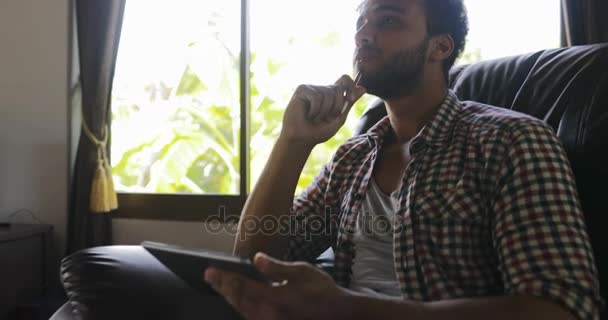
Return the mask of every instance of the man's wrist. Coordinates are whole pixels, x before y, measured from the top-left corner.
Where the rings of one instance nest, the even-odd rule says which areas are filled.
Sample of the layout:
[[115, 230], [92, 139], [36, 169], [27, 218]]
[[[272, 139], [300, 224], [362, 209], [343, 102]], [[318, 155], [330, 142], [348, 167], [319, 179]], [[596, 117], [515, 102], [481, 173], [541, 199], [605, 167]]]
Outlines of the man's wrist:
[[356, 308], [354, 307], [357, 302], [356, 297], [351, 291], [338, 286], [339, 292], [335, 300], [332, 304], [334, 307], [330, 309], [330, 317], [333, 319], [355, 319], [353, 316], [353, 312]]
[[310, 153], [316, 145], [316, 143], [299, 139], [290, 138], [280, 134], [276, 144], [279, 146], [288, 148], [291, 150], [298, 151], [306, 153]]

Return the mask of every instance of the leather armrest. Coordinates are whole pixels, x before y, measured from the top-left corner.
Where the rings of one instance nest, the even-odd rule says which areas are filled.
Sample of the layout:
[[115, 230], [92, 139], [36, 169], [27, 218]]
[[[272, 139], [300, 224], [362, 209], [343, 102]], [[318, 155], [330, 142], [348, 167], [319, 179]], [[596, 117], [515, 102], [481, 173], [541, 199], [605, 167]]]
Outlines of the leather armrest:
[[[62, 282], [70, 300], [76, 318], [85, 319], [196, 319], [240, 319], [236, 312], [229, 306], [225, 300], [210, 288], [207, 292], [196, 291], [175, 275], [151, 255], [142, 246], [108, 246], [82, 250], [67, 257], [62, 261], [61, 274]], [[203, 281], [203, 273], [201, 269], [201, 281]]]

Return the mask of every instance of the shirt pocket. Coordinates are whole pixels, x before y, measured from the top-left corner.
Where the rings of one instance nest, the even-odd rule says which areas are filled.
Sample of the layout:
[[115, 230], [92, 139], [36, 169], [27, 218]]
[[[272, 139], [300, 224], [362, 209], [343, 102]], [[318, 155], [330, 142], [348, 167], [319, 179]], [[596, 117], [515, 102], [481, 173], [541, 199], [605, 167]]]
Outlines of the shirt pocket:
[[472, 179], [468, 179], [466, 176], [462, 176], [458, 179], [445, 179], [445, 181], [428, 184], [426, 188], [421, 189], [415, 200], [415, 205], [419, 214], [420, 218], [434, 220], [453, 219], [472, 222], [482, 220], [485, 213], [485, 207], [483, 199], [479, 190], [475, 185]]

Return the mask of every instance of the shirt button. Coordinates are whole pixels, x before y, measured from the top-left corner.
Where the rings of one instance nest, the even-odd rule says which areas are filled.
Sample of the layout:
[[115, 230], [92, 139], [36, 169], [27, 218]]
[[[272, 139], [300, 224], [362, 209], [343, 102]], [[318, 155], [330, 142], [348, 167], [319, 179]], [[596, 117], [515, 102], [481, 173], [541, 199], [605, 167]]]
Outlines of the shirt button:
[[354, 193], [353, 195], [353, 199], [358, 201], [361, 200], [361, 195], [358, 193]]

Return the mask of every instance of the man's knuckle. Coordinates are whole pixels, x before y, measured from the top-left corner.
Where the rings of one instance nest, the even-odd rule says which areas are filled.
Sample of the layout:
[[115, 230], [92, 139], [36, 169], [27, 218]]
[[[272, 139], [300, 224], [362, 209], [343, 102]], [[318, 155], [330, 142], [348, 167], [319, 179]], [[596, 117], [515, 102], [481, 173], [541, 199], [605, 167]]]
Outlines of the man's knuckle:
[[340, 83], [347, 83], [350, 78], [350, 76], [346, 74], [343, 74], [339, 79], [337, 82]]
[[329, 87], [331, 91], [330, 91], [331, 93], [334, 97], [343, 94], [344, 90], [344, 87], [340, 85], [333, 85]]
[[293, 262], [293, 263], [291, 266], [296, 273], [302, 272], [306, 272], [310, 271], [310, 266], [308, 263], [304, 262]]

